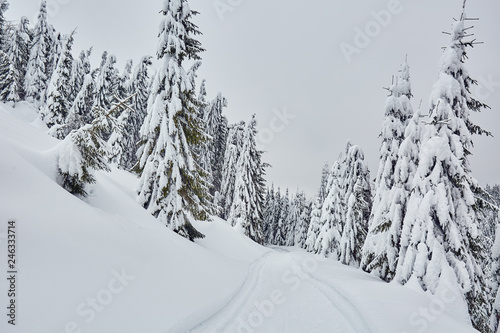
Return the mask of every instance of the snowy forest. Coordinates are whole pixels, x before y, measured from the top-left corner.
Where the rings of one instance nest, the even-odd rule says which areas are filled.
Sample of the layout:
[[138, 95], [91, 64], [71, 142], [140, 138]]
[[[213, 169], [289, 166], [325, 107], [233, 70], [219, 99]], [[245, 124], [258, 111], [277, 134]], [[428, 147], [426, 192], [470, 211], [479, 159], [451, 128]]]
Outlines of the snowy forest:
[[193, 242], [206, 237], [193, 225], [193, 221], [210, 221], [217, 216], [258, 244], [270, 247], [298, 247], [374, 275], [386, 282], [417, 285], [423, 290], [435, 294], [443, 284], [450, 284], [459, 289], [467, 305], [473, 327], [481, 332], [500, 333], [500, 221], [498, 211], [500, 204], [500, 184], [481, 186], [474, 176], [468, 159], [474, 151], [473, 137], [493, 135], [470, 119], [473, 112], [492, 112], [485, 103], [475, 98], [471, 92], [477, 81], [469, 75], [466, 65], [468, 49], [476, 45], [464, 7], [449, 33], [449, 42], [443, 50], [439, 72], [431, 94], [429, 111], [416, 107], [411, 84], [411, 54], [404, 58], [389, 87], [387, 101], [379, 110], [386, 115], [379, 135], [380, 145], [378, 170], [369, 171], [362, 148], [350, 140], [333, 164], [326, 163], [318, 179], [320, 185], [316, 197], [308, 197], [303, 190], [278, 188], [266, 180], [266, 169], [271, 168], [257, 144], [258, 113], [249, 119], [231, 125], [225, 115], [228, 103], [223, 93], [207, 97], [206, 86], [211, 81], [197, 77], [204, 49], [196, 37], [202, 33], [192, 20], [198, 13], [190, 9], [187, 0], [167, 0], [161, 9], [162, 18], [156, 55], [127, 61], [124, 69], [117, 69], [117, 56], [103, 52], [100, 67], [93, 68], [90, 59], [92, 48], [77, 53], [73, 48], [76, 32], [57, 32], [48, 20], [46, 0], [42, 0], [37, 22], [30, 22], [27, 17], [7, 19], [9, 0], [0, 0], [0, 100], [15, 108], [18, 103], [29, 103], [37, 109], [39, 118], [47, 127], [47, 134], [59, 140], [57, 155], [57, 184], [83, 201], [92, 193], [97, 171], [108, 171], [113, 166], [132, 173], [140, 179], [136, 194], [138, 203], [163, 225]]

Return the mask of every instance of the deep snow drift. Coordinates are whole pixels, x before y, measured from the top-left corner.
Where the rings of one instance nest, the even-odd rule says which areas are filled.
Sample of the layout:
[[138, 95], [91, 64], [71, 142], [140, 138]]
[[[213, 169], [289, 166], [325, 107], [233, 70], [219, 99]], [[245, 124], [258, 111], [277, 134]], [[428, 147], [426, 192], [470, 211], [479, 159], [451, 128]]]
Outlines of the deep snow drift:
[[[49, 137], [29, 105], [20, 102], [15, 109], [0, 103], [0, 269], [4, 277], [0, 281], [0, 332], [46, 333], [93, 332], [97, 333], [238, 332], [472, 332], [463, 303], [453, 291], [444, 289], [437, 296], [429, 296], [416, 288], [385, 283], [356, 269], [306, 253], [299, 249], [268, 249], [255, 244], [218, 219], [210, 223], [197, 223], [196, 227], [208, 237], [194, 244], [178, 236], [160, 224], [135, 202], [136, 176], [114, 168], [111, 173], [99, 173], [87, 199], [81, 200], [68, 193], [55, 183], [56, 171], [55, 159], [58, 140]], [[8, 324], [7, 244], [6, 239], [7, 223], [15, 219], [17, 248], [16, 326]]]

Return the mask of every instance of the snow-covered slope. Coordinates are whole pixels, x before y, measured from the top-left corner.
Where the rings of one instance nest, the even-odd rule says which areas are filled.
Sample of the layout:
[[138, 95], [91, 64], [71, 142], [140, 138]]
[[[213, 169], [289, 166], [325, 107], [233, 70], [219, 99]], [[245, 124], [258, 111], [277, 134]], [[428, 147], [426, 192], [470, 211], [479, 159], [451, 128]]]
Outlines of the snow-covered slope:
[[387, 284], [358, 270], [293, 249], [265, 249], [236, 232], [221, 220], [195, 224], [207, 237], [194, 244], [178, 236], [160, 224], [135, 202], [136, 177], [120, 170], [97, 174], [97, 183], [84, 201], [69, 194], [55, 183], [55, 152], [59, 142], [45, 134], [46, 129], [36, 121], [36, 113], [26, 104], [19, 104], [15, 109], [0, 104], [0, 271], [7, 276], [7, 249], [6, 234], [8, 221], [15, 220], [17, 242], [16, 327], [7, 323], [8, 282], [4, 277], [0, 281], [0, 332], [43, 333], [47, 332], [144, 333], [183, 332], [364, 332], [472, 332], [454, 294], [445, 291], [436, 298], [395, 284]]

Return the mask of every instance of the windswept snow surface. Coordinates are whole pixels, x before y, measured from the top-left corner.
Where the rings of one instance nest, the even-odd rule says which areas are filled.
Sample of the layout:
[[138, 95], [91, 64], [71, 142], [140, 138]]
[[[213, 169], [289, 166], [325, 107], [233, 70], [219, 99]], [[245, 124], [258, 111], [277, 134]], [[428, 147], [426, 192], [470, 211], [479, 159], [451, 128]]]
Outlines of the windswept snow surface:
[[[176, 235], [154, 219], [135, 201], [136, 176], [114, 168], [111, 173], [97, 172], [97, 182], [85, 200], [75, 198], [55, 183], [57, 146], [61, 142], [45, 134], [47, 130], [37, 119], [36, 113], [29, 105], [21, 103], [14, 108], [0, 104], [0, 267], [3, 276], [0, 281], [0, 332], [45, 333], [70, 333], [85, 332], [106, 333], [253, 332], [474, 332], [463, 315], [457, 315], [456, 306], [462, 304], [457, 295], [445, 290], [439, 296], [432, 296], [411, 288], [383, 282], [360, 271], [294, 248], [268, 249], [257, 245], [237, 232], [223, 221], [216, 219], [211, 223], [196, 223], [196, 227], [208, 237], [194, 244]], [[17, 253], [16, 316], [15, 326], [8, 324], [7, 307], [11, 298], [7, 297], [7, 223], [16, 220]]]

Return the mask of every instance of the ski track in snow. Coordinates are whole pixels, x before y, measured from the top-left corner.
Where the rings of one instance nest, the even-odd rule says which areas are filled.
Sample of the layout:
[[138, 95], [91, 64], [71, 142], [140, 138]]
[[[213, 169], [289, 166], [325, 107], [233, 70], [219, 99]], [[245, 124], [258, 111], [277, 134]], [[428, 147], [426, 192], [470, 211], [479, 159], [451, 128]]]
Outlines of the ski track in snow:
[[[199, 313], [192, 316], [168, 331], [170, 333], [184, 332], [197, 333], [233, 333], [237, 332], [239, 320], [246, 317], [246, 314], [250, 312], [254, 305], [253, 301], [261, 299], [270, 293], [262, 287], [262, 282], [270, 280], [274, 276], [267, 276], [264, 267], [268, 266], [274, 268], [278, 267], [283, 272], [290, 271], [293, 265], [301, 266], [296, 254], [286, 249], [274, 249], [250, 264], [249, 272], [242, 286], [232, 297], [229, 301], [213, 314], [208, 316], [203, 321], [203, 315]], [[308, 290], [314, 292], [306, 294], [307, 298], [323, 302], [329, 306], [329, 320], [335, 321], [335, 327], [331, 328], [336, 332], [351, 333], [371, 333], [369, 327], [361, 314], [352, 302], [337, 289], [330, 281], [326, 282], [321, 278], [308, 273], [308, 278], [304, 279], [305, 285], [309, 286]], [[254, 331], [266, 332], [266, 324]], [[300, 291], [294, 291], [298, 293], [306, 293], [302, 287]]]
[[255, 294], [262, 277], [262, 270], [269, 256], [274, 253], [271, 251], [265, 254], [250, 265], [248, 274], [240, 289], [234, 294], [227, 304], [223, 305], [222, 308], [200, 323], [193, 327], [193, 323], [202, 316], [201, 314], [195, 315], [180, 323], [175, 327], [169, 330], [168, 333], [192, 332], [192, 333], [201, 332], [224, 332], [228, 325], [238, 317], [238, 313], [242, 312], [245, 307], [249, 306], [251, 295]]
[[342, 321], [346, 323], [343, 329], [339, 330], [339, 332], [371, 333], [369, 326], [366, 322], [361, 313], [350, 300], [339, 291], [331, 282], [327, 282], [320, 278], [312, 274], [308, 274], [310, 278], [304, 281], [312, 286], [327, 299], [334, 309], [336, 309], [341, 315]]

